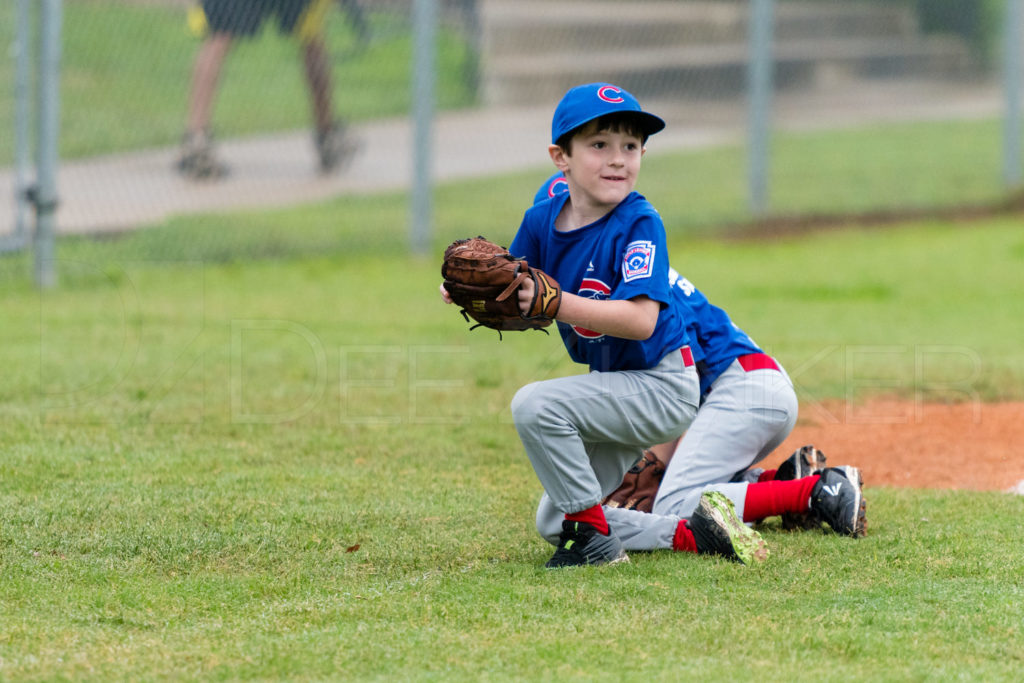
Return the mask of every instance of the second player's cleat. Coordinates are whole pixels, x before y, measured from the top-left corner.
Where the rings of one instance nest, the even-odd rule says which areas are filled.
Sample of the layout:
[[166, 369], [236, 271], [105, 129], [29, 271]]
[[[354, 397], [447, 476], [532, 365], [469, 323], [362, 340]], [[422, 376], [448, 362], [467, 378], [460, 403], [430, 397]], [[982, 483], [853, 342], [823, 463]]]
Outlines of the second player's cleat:
[[[826, 458], [823, 452], [811, 445], [805, 445], [797, 450], [778, 467], [774, 477], [775, 480], [794, 480], [818, 474], [826, 467]], [[822, 521], [813, 512], [809, 511], [805, 513], [782, 513], [781, 518], [782, 527], [787, 530], [804, 529], [819, 529]]]
[[613, 533], [604, 536], [593, 526], [584, 522], [564, 520], [558, 548], [546, 564], [546, 568], [551, 569], [578, 566], [612, 564], [629, 561], [620, 541]]
[[759, 533], [746, 525], [737, 515], [732, 501], [722, 493], [717, 491], [709, 491], [702, 494], [696, 510], [687, 522], [687, 526], [693, 534], [699, 554], [710, 554], [722, 556], [748, 565], [766, 560], [769, 555], [768, 546]]
[[819, 480], [815, 485], [811, 494], [811, 510], [837, 533], [854, 537], [861, 537], [865, 535], [867, 526], [866, 513], [866, 503], [863, 496], [862, 487], [863, 482], [859, 469], [851, 466], [825, 468], [821, 471]]

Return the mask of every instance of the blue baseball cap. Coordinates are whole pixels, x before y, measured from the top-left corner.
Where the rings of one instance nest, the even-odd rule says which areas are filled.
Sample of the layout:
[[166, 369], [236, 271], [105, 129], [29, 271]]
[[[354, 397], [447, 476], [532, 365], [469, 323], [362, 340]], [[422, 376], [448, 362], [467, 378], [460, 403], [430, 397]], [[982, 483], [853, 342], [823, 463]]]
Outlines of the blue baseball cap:
[[552, 122], [552, 144], [556, 144], [563, 135], [603, 115], [614, 113], [633, 113], [640, 124], [646, 137], [662, 130], [665, 126], [664, 120], [643, 110], [635, 97], [620, 87], [607, 83], [592, 83], [574, 87], [566, 92], [556, 108]]

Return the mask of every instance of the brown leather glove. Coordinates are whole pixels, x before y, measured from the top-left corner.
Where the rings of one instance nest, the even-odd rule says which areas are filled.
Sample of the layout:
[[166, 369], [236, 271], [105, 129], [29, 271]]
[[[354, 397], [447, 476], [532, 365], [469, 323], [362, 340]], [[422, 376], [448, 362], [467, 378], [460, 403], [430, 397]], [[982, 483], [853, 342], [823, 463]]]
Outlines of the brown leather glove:
[[665, 465], [649, 450], [645, 450], [641, 459], [628, 470], [624, 477], [622, 484], [602, 502], [605, 506], [639, 510], [643, 512], [651, 512], [657, 492], [666, 470]]
[[[446, 249], [441, 270], [445, 289], [453, 302], [459, 306], [464, 317], [477, 323], [472, 327], [483, 326], [500, 331], [541, 329], [551, 324], [556, 315], [561, 301], [561, 288], [555, 280], [541, 270], [530, 267], [525, 260], [515, 258], [507, 249], [482, 237], [456, 240]], [[534, 293], [529, 310], [524, 314], [519, 309], [518, 290], [526, 280], [533, 280]]]

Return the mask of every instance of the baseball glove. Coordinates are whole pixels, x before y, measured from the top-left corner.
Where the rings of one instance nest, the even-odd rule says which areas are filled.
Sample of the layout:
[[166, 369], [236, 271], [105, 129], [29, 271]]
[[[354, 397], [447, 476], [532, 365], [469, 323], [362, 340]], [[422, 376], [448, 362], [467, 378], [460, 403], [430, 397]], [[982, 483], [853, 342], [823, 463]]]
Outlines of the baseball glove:
[[[454, 303], [460, 306], [463, 318], [477, 322], [470, 329], [483, 326], [500, 331], [542, 329], [550, 324], [557, 313], [561, 300], [561, 288], [555, 280], [541, 270], [530, 267], [525, 260], [516, 258], [505, 248], [479, 236], [475, 238], [454, 241], [445, 251], [441, 272], [444, 279], [444, 287]], [[517, 291], [529, 278], [534, 284], [534, 295], [527, 314], [521, 313]]]
[[644, 512], [651, 512], [657, 492], [666, 470], [665, 465], [655, 457], [651, 451], [645, 450], [640, 460], [627, 471], [620, 487], [602, 501], [602, 505], [638, 510]]

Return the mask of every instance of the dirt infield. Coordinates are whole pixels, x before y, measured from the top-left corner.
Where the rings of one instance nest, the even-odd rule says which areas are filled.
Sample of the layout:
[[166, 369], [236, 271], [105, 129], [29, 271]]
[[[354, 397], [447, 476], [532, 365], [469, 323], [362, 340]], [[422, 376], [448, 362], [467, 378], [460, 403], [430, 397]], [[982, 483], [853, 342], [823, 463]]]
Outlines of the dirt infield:
[[994, 403], [931, 404], [891, 399], [877, 399], [861, 403], [831, 401], [801, 406], [801, 416], [791, 435], [765, 462], [764, 466], [774, 467], [801, 445], [813, 444], [825, 453], [830, 465], [854, 465], [862, 468], [866, 487], [883, 486], [1010, 491], [1024, 494], [1024, 403]]

